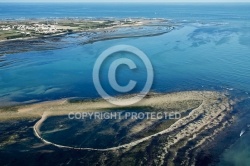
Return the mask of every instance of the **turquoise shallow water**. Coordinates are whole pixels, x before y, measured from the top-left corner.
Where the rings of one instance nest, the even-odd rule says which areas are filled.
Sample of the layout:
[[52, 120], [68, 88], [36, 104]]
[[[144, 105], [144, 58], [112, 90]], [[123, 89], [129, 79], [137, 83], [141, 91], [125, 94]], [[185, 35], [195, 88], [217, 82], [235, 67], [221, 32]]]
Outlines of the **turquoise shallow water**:
[[[112, 46], [120, 44], [125, 44], [134, 46], [145, 52], [151, 61], [154, 69], [155, 75], [154, 82], [152, 90], [166, 92], [180, 90], [191, 90], [207, 88], [230, 88], [242, 90], [248, 92], [250, 91], [250, 68], [249, 54], [250, 46], [243, 39], [250, 35], [244, 28], [238, 27], [231, 23], [224, 24], [206, 23], [208, 24], [192, 23], [185, 23], [183, 27], [178, 28], [169, 33], [160, 36], [148, 37], [129, 38], [101, 41], [86, 45], [72, 44], [61, 49], [27, 52], [8, 55], [0, 57], [2, 66], [0, 70], [2, 74], [0, 78], [1, 96], [3, 100], [20, 102], [32, 100], [48, 100], [69, 97], [99, 97], [93, 85], [92, 76], [93, 67], [96, 59], [104, 50]], [[126, 67], [118, 73], [117, 77], [119, 82], [127, 82], [131, 79], [138, 81], [138, 88], [132, 92], [137, 92], [144, 85], [146, 73], [145, 68], [135, 56], [122, 53], [114, 58], [129, 56], [140, 64], [136, 72], [129, 72]], [[103, 77], [103, 83], [111, 94], [116, 94], [108, 84], [107, 77]], [[105, 62], [102, 71], [105, 76], [107, 72], [111, 60]], [[128, 76], [124, 78], [124, 74]]]
[[[238, 5], [226, 4], [200, 5], [202, 4], [190, 5], [165, 5], [126, 4], [122, 6], [114, 4], [99, 5], [95, 4], [71, 4], [71, 9], [64, 4], [41, 4], [37, 5], [31, 4], [0, 4], [0, 19], [14, 18], [18, 19], [31, 17], [35, 18], [58, 17], [133, 17], [157, 17], [170, 18], [179, 25], [177, 28], [169, 33], [158, 36], [150, 37], [144, 37], [128, 38], [100, 41], [89, 44], [80, 44], [79, 39], [68, 36], [62, 39], [66, 42], [60, 42], [60, 49], [44, 50], [36, 50], [25, 52], [5, 55], [0, 57], [0, 98], [1, 104], [12, 103], [50, 100], [71, 97], [83, 97], [90, 98], [99, 97], [94, 87], [92, 79], [92, 72], [94, 63], [97, 58], [105, 49], [118, 44], [126, 44], [134, 46], [142, 50], [152, 62], [155, 74], [152, 90], [160, 92], [166, 92], [186, 90], [201, 90], [205, 89], [239, 91], [244, 95], [250, 93], [250, 5], [246, 4]], [[109, 85], [107, 79], [107, 71], [112, 58], [129, 57], [136, 61], [139, 69], [134, 72], [129, 71], [126, 67], [122, 67], [117, 75], [119, 83], [123, 83], [133, 79], [137, 81], [137, 86], [131, 93], [140, 91], [145, 82], [145, 68], [139, 59], [130, 54], [123, 53], [119, 53], [106, 62], [102, 69], [103, 75], [102, 84], [109, 94], [116, 95], [117, 93]], [[221, 161], [219, 165], [247, 165], [250, 153], [248, 141], [250, 136], [247, 133], [232, 146], [220, 157]]]
[[250, 140], [249, 142], [250, 135], [248, 132], [247, 134], [236, 142], [230, 149], [225, 151], [221, 158], [222, 161], [217, 165], [220, 166], [224, 166], [228, 165], [239, 166], [248, 166], [250, 161], [250, 146], [249, 148]]

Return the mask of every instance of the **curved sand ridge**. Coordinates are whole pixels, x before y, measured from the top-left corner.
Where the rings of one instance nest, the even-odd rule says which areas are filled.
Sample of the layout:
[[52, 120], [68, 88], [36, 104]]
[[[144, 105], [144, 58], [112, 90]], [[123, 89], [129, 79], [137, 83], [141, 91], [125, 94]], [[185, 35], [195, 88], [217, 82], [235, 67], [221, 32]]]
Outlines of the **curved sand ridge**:
[[167, 94], [155, 94], [151, 95], [147, 98], [145, 98], [140, 102], [133, 106], [150, 106], [156, 108], [164, 109], [164, 105], [168, 103], [184, 101], [189, 100], [202, 100], [202, 104], [197, 108], [193, 110], [185, 117], [178, 120], [168, 128], [160, 132], [154, 134], [135, 141], [130, 142], [130, 143], [114, 147], [102, 149], [90, 148], [80, 148], [56, 144], [44, 139], [40, 134], [40, 127], [45, 120], [49, 116], [66, 115], [73, 110], [76, 112], [83, 111], [81, 112], [87, 111], [89, 112], [103, 109], [114, 108], [118, 107], [110, 104], [103, 100], [89, 101], [82, 102], [76, 103], [70, 103], [65, 101], [50, 102], [42, 103], [24, 107], [19, 109], [19, 112], [36, 112], [43, 113], [41, 118], [33, 127], [35, 135], [45, 143], [61, 148], [66, 148], [70, 149], [83, 150], [109, 151], [123, 149], [128, 149], [152, 138], [163, 134], [167, 134], [174, 131], [183, 126], [186, 127], [179, 131], [175, 134], [170, 134], [168, 140], [165, 144], [163, 148], [164, 154], [163, 152], [159, 159], [163, 161], [164, 158], [168, 151], [168, 149], [179, 141], [184, 138], [194, 139], [201, 131], [206, 129], [210, 127], [216, 126], [222, 120], [224, 116], [230, 112], [231, 108], [229, 99], [222, 93], [207, 91], [202, 92], [198, 91], [191, 91], [187, 92], [182, 92]]

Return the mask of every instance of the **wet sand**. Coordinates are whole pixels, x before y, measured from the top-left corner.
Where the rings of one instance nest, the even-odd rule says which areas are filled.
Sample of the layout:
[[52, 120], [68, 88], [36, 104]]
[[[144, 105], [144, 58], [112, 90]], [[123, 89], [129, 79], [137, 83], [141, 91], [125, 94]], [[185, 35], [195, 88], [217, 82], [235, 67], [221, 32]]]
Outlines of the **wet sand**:
[[[223, 93], [208, 91], [188, 91], [186, 92], [181, 92], [166, 94], [151, 94], [138, 103], [131, 106], [134, 107], [144, 107], [148, 106], [162, 110], [166, 107], [166, 104], [177, 102], [185, 102], [188, 100], [201, 100], [202, 104], [197, 108], [193, 110], [186, 116], [178, 120], [169, 127], [162, 131], [127, 144], [104, 149], [88, 148], [79, 148], [56, 144], [46, 140], [40, 135], [40, 127], [47, 117], [53, 116], [68, 115], [69, 112], [91, 112], [111, 109], [122, 108], [111, 104], [102, 99], [90, 100], [74, 102], [68, 102], [71, 100], [63, 99], [65, 100], [52, 101], [34, 104], [15, 107], [15, 111], [8, 111], [3, 108], [1, 109], [0, 118], [1, 121], [7, 121], [15, 119], [35, 119], [40, 118], [33, 127], [35, 135], [43, 142], [46, 144], [50, 144], [59, 148], [64, 148], [80, 150], [114, 151], [122, 149], [130, 149], [135, 146], [152, 138], [166, 134], [169, 135], [168, 139], [162, 148], [162, 150], [159, 154], [159, 161], [164, 163], [164, 158], [168, 153], [168, 149], [176, 144], [181, 140], [188, 138], [188, 141], [196, 138], [203, 131], [216, 126], [220, 124], [225, 116], [230, 112], [231, 108], [230, 101]], [[212, 137], [222, 129], [217, 128], [212, 134], [200, 140], [193, 148], [200, 146], [208, 139]], [[125, 96], [120, 99], [126, 98], [131, 96]], [[182, 131], [178, 129], [183, 128]]]

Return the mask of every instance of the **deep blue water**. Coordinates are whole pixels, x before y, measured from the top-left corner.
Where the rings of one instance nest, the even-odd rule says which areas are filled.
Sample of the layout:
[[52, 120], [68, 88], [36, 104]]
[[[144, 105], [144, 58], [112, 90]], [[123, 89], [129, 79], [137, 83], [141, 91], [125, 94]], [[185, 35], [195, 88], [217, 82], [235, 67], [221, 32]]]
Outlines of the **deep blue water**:
[[[92, 82], [92, 74], [93, 66], [97, 57], [107, 48], [119, 44], [126, 44], [134, 46], [140, 49], [147, 54], [153, 65], [155, 74], [154, 82], [152, 90], [162, 92], [186, 90], [219, 89], [239, 90], [246, 94], [250, 92], [250, 4], [179, 4], [125, 4], [121, 5], [115, 4], [0, 4], [0, 19], [44, 18], [81, 17], [112, 17], [125, 18], [130, 17], [163, 18], [172, 19], [173, 22], [180, 23], [181, 26], [169, 33], [160, 36], [128, 38], [102, 41], [83, 45], [73, 44], [75, 39], [69, 39], [72, 40], [70, 45], [65, 44], [62, 49], [33, 51], [6, 55], [0, 58], [0, 97], [2, 102], [22, 102], [32, 100], [39, 101], [56, 99], [68, 97], [99, 97]], [[125, 66], [118, 75], [118, 80], [121, 84], [128, 81], [132, 78], [138, 82], [137, 87], [131, 92], [138, 92], [145, 82], [145, 69], [139, 60], [132, 56], [124, 53], [120, 53], [115, 58], [129, 56], [138, 63], [139, 69], [135, 72], [129, 71]], [[103, 69], [103, 85], [110, 94], [118, 94], [109, 87], [106, 73], [110, 62], [105, 62]], [[224, 163], [228, 162], [237, 165], [237, 161], [229, 159], [226, 153], [237, 153], [237, 147], [235, 152], [233, 148], [230, 152], [225, 152]], [[249, 155], [250, 151], [246, 151], [245, 155]], [[248, 161], [241, 158], [242, 161]]]

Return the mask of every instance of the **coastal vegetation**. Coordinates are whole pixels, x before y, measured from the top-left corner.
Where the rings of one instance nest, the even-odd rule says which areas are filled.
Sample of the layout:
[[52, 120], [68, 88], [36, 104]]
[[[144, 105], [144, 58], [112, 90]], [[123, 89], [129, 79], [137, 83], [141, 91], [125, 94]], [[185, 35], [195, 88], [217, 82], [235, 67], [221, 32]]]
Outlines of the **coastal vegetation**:
[[118, 20], [106, 19], [95, 20], [87, 19], [74, 19], [65, 19], [61, 19], [35, 20], [29, 19], [31, 20], [4, 20], [0, 21], [0, 40], [4, 41], [12, 39], [34, 38], [52, 35], [57, 35], [66, 33], [79, 32], [97, 30], [123, 27], [134, 26], [153, 25], [158, 24], [162, 22], [166, 22], [166, 20], [159, 19], [155, 20], [147, 19], [122, 19]]

